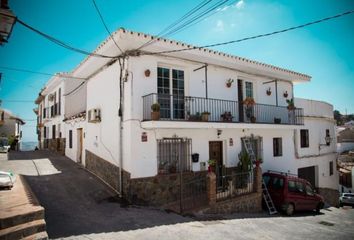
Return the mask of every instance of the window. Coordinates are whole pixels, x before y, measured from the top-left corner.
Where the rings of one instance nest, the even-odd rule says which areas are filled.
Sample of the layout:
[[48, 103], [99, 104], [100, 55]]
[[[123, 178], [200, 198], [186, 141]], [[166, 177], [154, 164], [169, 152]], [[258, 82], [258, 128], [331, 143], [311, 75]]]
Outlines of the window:
[[47, 132], [47, 127], [44, 126], [43, 135], [44, 139], [48, 138], [47, 137], [47, 134], [46, 130]]
[[157, 140], [157, 150], [158, 170], [159, 174], [166, 173], [171, 173], [182, 172], [191, 170], [191, 139], [173, 138], [166, 138]]
[[58, 93], [58, 115], [62, 114], [61, 113], [61, 88], [59, 88]]
[[314, 192], [311, 186], [306, 184], [306, 194], [312, 196], [314, 195]]
[[277, 157], [278, 156], [282, 156], [282, 138], [273, 138], [273, 156]]
[[43, 118], [46, 118], [46, 108], [43, 107]]
[[278, 189], [279, 190], [283, 188], [284, 184], [284, 179], [276, 177], [273, 177], [272, 182], [272, 188], [276, 190]]
[[54, 124], [52, 127], [52, 139], [55, 139], [56, 137], [56, 127]]
[[300, 132], [300, 140], [301, 148], [308, 148], [309, 146], [309, 130], [305, 129], [301, 129]]
[[[331, 142], [330, 143], [330, 133], [329, 129], [326, 129], [326, 139], [325, 137], [326, 141], [326, 145], [329, 146]], [[329, 140], [329, 141], [327, 140], [328, 138]]]
[[252, 97], [253, 99], [253, 83], [251, 82], [245, 82], [246, 97]]
[[69, 148], [72, 148], [72, 130], [69, 130]]
[[[172, 117], [178, 119], [184, 119], [185, 110], [184, 95], [185, 91], [184, 90], [184, 71], [180, 70], [173, 69], [161, 67], [158, 67], [157, 72], [157, 84], [158, 102], [160, 105], [160, 112], [161, 118], [170, 118]], [[170, 115], [173, 114], [173, 116]]]
[[4, 121], [4, 111], [2, 111], [1, 114], [1, 121]]
[[297, 181], [289, 180], [288, 183], [288, 188], [289, 192], [300, 193], [304, 193], [304, 187], [302, 183]]
[[329, 164], [329, 175], [332, 176], [333, 174], [333, 161], [330, 161]]

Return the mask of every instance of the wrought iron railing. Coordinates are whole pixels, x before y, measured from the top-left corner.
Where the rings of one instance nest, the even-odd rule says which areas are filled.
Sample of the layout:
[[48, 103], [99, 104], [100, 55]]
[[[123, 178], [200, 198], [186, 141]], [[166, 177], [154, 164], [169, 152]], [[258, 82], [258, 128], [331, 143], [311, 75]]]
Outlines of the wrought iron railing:
[[165, 94], [159, 94], [153, 93], [143, 97], [143, 120], [148, 121], [152, 120], [151, 109], [152, 104], [159, 103], [160, 107], [160, 116], [158, 120], [167, 121], [203, 121], [214, 122], [255, 123], [278, 124], [303, 125], [303, 109], [299, 108], [291, 110], [284, 106], [279, 106], [260, 104], [255, 104], [251, 106], [248, 106], [236, 101], [208, 98], [195, 97], [185, 96], [183, 97]]
[[216, 197], [218, 202], [219, 201], [223, 200], [237, 196], [247, 194], [254, 192], [254, 177], [253, 170], [247, 172], [235, 173], [227, 175], [220, 175], [216, 177], [217, 192]]

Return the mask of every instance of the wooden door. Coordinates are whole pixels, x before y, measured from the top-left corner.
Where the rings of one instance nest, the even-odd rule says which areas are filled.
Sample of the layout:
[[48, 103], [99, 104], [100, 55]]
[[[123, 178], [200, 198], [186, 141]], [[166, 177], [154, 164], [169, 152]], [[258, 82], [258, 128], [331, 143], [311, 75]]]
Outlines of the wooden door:
[[82, 163], [82, 158], [83, 142], [83, 133], [82, 128], [78, 128], [80, 129], [77, 129], [77, 161], [78, 163]]
[[209, 144], [209, 159], [212, 159], [216, 161], [215, 173], [216, 173], [217, 178], [217, 186], [219, 186], [223, 183], [220, 181], [218, 181], [219, 178], [221, 181], [221, 177], [218, 176], [222, 176], [223, 160], [222, 141], [210, 141]]

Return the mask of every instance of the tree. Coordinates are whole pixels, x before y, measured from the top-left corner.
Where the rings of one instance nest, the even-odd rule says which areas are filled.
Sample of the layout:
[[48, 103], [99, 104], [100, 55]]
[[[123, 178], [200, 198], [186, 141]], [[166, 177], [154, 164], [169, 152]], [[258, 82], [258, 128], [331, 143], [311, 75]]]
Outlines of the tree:
[[336, 121], [338, 126], [342, 125], [343, 123], [343, 117], [341, 113], [337, 110], [335, 110], [333, 111], [334, 117], [334, 118]]

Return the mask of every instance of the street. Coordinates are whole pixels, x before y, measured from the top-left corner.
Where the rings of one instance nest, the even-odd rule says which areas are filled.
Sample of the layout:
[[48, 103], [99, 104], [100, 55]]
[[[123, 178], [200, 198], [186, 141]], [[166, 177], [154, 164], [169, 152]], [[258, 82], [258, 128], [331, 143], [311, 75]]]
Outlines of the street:
[[292, 218], [279, 214], [271, 217], [265, 213], [253, 214], [211, 215], [182, 216], [157, 209], [137, 206], [127, 206], [124, 202], [117, 198], [115, 193], [98, 179], [67, 158], [48, 151], [36, 151], [34, 152], [10, 152], [7, 158], [6, 154], [0, 154], [0, 169], [24, 175], [41, 204], [45, 209], [48, 236], [52, 239], [184, 239], [318, 239], [349, 239], [354, 237], [354, 209], [349, 207], [341, 208], [330, 208], [322, 210], [321, 214], [309, 213], [296, 213]]

